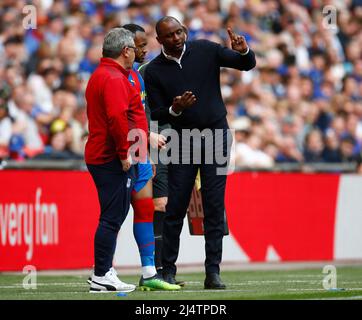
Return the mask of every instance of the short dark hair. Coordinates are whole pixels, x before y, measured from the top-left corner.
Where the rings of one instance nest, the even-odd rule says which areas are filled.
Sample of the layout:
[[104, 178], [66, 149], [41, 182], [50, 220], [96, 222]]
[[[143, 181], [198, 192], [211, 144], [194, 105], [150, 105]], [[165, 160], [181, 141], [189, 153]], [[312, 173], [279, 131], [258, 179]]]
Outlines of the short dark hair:
[[21, 36], [12, 36], [8, 38], [4, 41], [3, 45], [6, 46], [12, 44], [22, 44], [23, 42], [23, 37]]
[[155, 27], [157, 35], [159, 36], [160, 34], [160, 25], [165, 22], [173, 20], [180, 24], [182, 26], [180, 22], [175, 18], [171, 16], [166, 16], [164, 17], [163, 17], [157, 22]]
[[349, 134], [341, 138], [341, 143], [348, 143], [354, 145], [356, 144], [356, 139], [351, 135]]
[[136, 32], [145, 32], [145, 29], [141, 26], [136, 24], [130, 23], [131, 24], [126, 24], [121, 27], [123, 28], [130, 31], [134, 34], [136, 34]]

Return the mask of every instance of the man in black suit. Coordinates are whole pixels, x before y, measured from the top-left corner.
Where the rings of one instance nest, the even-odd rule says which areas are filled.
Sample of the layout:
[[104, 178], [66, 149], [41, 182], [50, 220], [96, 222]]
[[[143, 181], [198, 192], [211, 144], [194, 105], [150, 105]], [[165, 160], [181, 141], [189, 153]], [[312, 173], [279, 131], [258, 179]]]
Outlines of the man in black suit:
[[[148, 64], [145, 74], [145, 83], [152, 120], [157, 120], [161, 125], [168, 122], [182, 140], [177, 146], [171, 145], [171, 148], [179, 148], [179, 157], [168, 165], [169, 198], [163, 228], [163, 274], [166, 281], [175, 284], [176, 264], [179, 248], [179, 238], [198, 169], [200, 168], [202, 188], [202, 198], [204, 209], [205, 250], [206, 254], [205, 266], [206, 276], [204, 284], [205, 289], [225, 289], [219, 275], [222, 256], [222, 242], [224, 231], [224, 200], [226, 180], [226, 174], [218, 174], [227, 166], [228, 150], [231, 144], [226, 117], [227, 112], [221, 96], [220, 83], [220, 67], [228, 67], [246, 71], [256, 67], [255, 55], [248, 46], [244, 37], [237, 35], [228, 29], [232, 49], [227, 48], [206, 40], [186, 41], [186, 34], [184, 28], [177, 19], [168, 16], [159, 20], [156, 26], [157, 40], [162, 46], [162, 53]], [[192, 130], [200, 135], [190, 140], [190, 130], [187, 134], [186, 129]], [[223, 162], [218, 161], [217, 154], [225, 157]], [[221, 132], [221, 143], [218, 143], [217, 134]]]

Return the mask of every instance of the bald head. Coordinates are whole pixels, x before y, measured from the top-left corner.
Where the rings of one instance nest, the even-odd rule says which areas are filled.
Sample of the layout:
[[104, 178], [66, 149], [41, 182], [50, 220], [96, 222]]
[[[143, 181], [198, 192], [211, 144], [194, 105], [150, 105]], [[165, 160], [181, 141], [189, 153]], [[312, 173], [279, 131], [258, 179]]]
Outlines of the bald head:
[[167, 54], [177, 58], [179, 57], [183, 51], [186, 39], [185, 27], [175, 18], [170, 16], [166, 16], [161, 19], [157, 22], [156, 27], [157, 36], [156, 38], [163, 48]]
[[180, 25], [181, 27], [181, 23], [175, 18], [171, 16], [166, 16], [162, 18], [156, 23], [155, 29], [156, 29], [157, 36], [160, 36], [161, 30], [161, 25], [169, 22], [172, 21]]

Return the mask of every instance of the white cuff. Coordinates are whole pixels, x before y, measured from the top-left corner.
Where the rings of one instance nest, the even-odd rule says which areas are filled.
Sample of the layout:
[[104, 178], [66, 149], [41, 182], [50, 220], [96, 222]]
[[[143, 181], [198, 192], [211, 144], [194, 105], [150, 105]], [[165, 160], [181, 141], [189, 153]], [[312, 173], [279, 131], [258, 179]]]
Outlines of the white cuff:
[[249, 52], [249, 47], [247, 47], [247, 49], [245, 53], [242, 53], [240, 52], [241, 55], [247, 55]]
[[182, 113], [182, 111], [181, 111], [178, 113], [177, 113], [172, 110], [172, 105], [169, 109], [169, 113], [173, 116], [177, 117], [181, 115]]

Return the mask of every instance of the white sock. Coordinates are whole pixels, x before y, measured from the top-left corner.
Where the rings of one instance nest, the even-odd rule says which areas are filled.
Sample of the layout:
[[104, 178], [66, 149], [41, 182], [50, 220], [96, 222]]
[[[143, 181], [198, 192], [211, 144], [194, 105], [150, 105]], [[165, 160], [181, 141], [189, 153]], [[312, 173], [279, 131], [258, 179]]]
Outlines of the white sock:
[[152, 277], [157, 274], [155, 266], [142, 266], [142, 274], [143, 278], [148, 278]]

